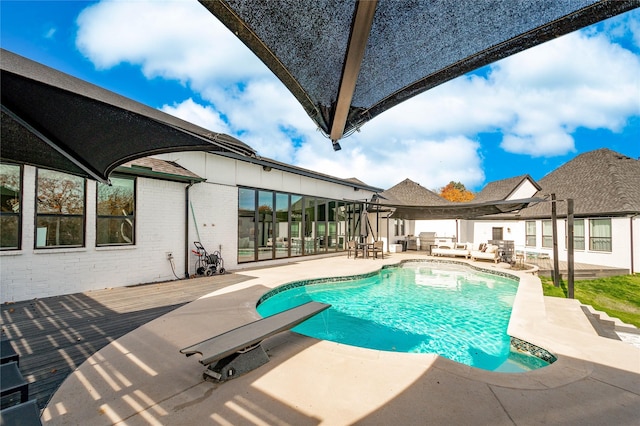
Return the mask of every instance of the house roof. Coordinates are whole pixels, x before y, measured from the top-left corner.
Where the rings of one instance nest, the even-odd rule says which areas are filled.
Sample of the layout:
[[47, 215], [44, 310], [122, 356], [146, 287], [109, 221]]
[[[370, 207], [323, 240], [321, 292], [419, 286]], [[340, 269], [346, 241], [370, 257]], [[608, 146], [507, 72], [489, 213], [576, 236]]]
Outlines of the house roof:
[[334, 141], [334, 149], [340, 149], [338, 140], [358, 129], [361, 125], [390, 108], [416, 95], [473, 70], [534, 46], [637, 7], [639, 0], [570, 0], [560, 1], [538, 0], [515, 1], [433, 0], [379, 0], [357, 1], [329, 0], [273, 1], [238, 0], [198, 0], [263, 61], [295, 96], [321, 131]]
[[468, 219], [521, 209], [528, 204], [537, 200], [532, 199], [510, 200], [502, 200], [483, 202], [456, 203], [445, 199], [409, 179], [406, 179], [393, 187], [381, 193], [379, 199], [370, 206], [374, 209], [393, 211], [391, 217], [414, 220], [445, 219]]
[[421, 205], [425, 206], [446, 205], [455, 204], [441, 197], [432, 191], [407, 178], [390, 188], [382, 192], [380, 195], [383, 203], [391, 203], [399, 205], [411, 205], [416, 206]]
[[251, 147], [228, 135], [216, 133], [114, 93], [5, 50], [0, 51], [2, 122], [0, 159], [7, 160], [79, 175], [106, 182], [109, 174], [120, 164], [133, 159], [166, 152], [187, 151], [232, 152], [247, 156], [254, 156], [255, 152]]
[[[555, 193], [557, 199], [562, 200], [569, 198], [574, 199], [574, 216], [614, 215], [640, 214], [640, 160], [628, 157], [606, 148], [581, 154], [550, 173], [539, 181], [541, 189], [536, 195], [540, 197]], [[521, 218], [549, 217], [551, 209], [549, 203], [541, 203], [522, 210], [519, 214]], [[566, 203], [560, 202], [557, 207], [557, 215], [566, 215]]]
[[183, 182], [201, 182], [206, 180], [175, 162], [149, 157], [145, 157], [130, 161], [118, 167], [115, 171], [126, 174]]
[[476, 202], [484, 202], [494, 200], [505, 200], [509, 198], [509, 196], [515, 192], [525, 180], [529, 180], [536, 189], [541, 190], [540, 186], [527, 174], [525, 175], [517, 176], [488, 183], [480, 192], [475, 195], [474, 200]]

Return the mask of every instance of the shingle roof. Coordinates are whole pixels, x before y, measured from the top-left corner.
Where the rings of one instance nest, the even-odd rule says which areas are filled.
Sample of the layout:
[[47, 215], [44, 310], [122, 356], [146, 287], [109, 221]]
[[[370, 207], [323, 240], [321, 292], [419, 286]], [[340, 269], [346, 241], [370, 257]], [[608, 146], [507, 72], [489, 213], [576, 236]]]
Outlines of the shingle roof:
[[532, 182], [533, 185], [538, 186], [536, 182], [527, 174], [488, 183], [480, 192], [476, 194], [473, 201], [476, 202], [483, 202], [501, 200], [505, 200], [527, 179]]
[[[604, 148], [582, 154], [548, 174], [538, 182], [542, 190], [535, 195], [541, 197], [547, 194], [555, 193], [557, 199], [574, 198], [574, 212], [575, 216], [612, 215], [620, 215], [640, 213], [640, 160], [630, 158], [606, 148]], [[521, 217], [549, 217], [551, 209], [548, 202], [540, 204], [521, 210]], [[557, 209], [558, 215], [566, 215], [566, 203], [560, 202]]]
[[408, 205], [417, 206], [422, 205], [429, 206], [448, 205], [453, 203], [439, 196], [435, 193], [423, 187], [419, 184], [408, 179], [406, 179], [401, 182], [381, 193], [380, 195], [390, 203], [401, 205]]
[[202, 181], [205, 179], [176, 163], [172, 161], [168, 161], [150, 157], [144, 157], [125, 163], [116, 170], [123, 173], [148, 176], [163, 177], [169, 180], [179, 180]]

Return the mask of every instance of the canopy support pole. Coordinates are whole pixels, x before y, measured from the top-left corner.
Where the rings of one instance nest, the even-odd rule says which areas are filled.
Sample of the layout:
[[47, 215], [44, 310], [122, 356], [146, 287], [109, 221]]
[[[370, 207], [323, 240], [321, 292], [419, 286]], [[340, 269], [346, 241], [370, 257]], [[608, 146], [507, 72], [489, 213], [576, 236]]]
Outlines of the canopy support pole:
[[357, 81], [373, 21], [377, 4], [377, 0], [370, 1], [358, 1], [356, 8], [352, 29], [344, 63], [344, 67], [332, 122], [331, 125], [330, 138], [333, 142], [334, 146], [334, 150], [339, 150], [340, 146], [337, 142], [343, 135]]

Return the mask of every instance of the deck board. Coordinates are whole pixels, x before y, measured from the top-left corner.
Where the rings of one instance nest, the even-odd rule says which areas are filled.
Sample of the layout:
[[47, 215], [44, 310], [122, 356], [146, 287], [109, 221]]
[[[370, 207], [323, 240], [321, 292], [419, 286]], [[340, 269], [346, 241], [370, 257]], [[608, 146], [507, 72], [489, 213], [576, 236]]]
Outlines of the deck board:
[[43, 409], [65, 378], [94, 353], [111, 342], [142, 325], [206, 294], [221, 288], [250, 279], [250, 275], [238, 274], [226, 274], [216, 276], [127, 287], [114, 288], [12, 303], [4, 303], [1, 307], [0, 323], [2, 327], [2, 337], [9, 339], [20, 356], [20, 370], [29, 383], [29, 394], [31, 399], [37, 399], [38, 408]]

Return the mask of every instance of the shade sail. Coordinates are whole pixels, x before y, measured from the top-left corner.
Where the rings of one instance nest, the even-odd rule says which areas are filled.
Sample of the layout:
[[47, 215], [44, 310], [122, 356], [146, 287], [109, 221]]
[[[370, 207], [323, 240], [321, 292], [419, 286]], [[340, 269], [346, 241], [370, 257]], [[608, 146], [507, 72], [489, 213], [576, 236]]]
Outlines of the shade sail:
[[376, 209], [393, 212], [390, 217], [394, 218], [414, 220], [457, 219], [472, 219], [502, 213], [516, 212], [531, 205], [544, 201], [544, 199], [536, 198], [527, 198], [529, 199], [506, 200], [493, 201], [480, 203], [453, 203], [445, 205], [409, 205], [386, 202], [382, 199], [376, 203], [369, 205], [369, 209], [375, 211]]
[[141, 157], [167, 152], [195, 150], [213, 152], [217, 151], [237, 153], [253, 157], [255, 153], [249, 146], [230, 136], [205, 129], [22, 57], [3, 49], [0, 54], [1, 74], [2, 127], [1, 134], [1, 159], [7, 161], [14, 161], [75, 174], [106, 182], [110, 172], [123, 163]]
[[377, 115], [409, 98], [463, 74], [528, 48], [640, 6], [640, 0], [383, 0], [360, 1], [329, 0], [198, 0], [233, 32], [265, 63], [295, 96], [315, 123], [334, 143], [334, 148], [339, 149], [337, 141]]

